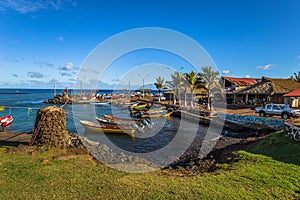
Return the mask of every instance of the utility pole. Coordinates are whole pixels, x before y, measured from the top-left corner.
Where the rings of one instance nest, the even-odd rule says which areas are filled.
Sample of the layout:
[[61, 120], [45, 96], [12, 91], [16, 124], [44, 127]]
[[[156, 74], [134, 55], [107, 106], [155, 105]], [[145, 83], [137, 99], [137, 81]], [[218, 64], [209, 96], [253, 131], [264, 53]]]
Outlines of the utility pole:
[[80, 96], [82, 96], [82, 79], [80, 82]]
[[145, 96], [144, 89], [144, 77], [143, 79], [143, 83], [142, 87], [143, 91], [143, 97], [142, 97], [144, 100], [144, 94]]
[[131, 98], [131, 97], [130, 84], [130, 79], [128, 85], [129, 83], [129, 102]]
[[[145, 92], [144, 89], [145, 91], [144, 84], [144, 79], [151, 74], [148, 74], [146, 75], [142, 78], [142, 95], [143, 95], [142, 99], [144, 99]], [[142, 77], [141, 73], [140, 75], [139, 73], [138, 76]]]

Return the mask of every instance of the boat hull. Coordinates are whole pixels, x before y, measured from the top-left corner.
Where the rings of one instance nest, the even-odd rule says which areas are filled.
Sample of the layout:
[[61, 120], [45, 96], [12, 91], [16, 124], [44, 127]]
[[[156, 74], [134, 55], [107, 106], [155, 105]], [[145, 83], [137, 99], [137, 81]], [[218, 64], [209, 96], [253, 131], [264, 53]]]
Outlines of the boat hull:
[[101, 132], [105, 133], [122, 134], [128, 134], [132, 135], [136, 132], [135, 131], [134, 129], [122, 129], [118, 127], [111, 127], [98, 124], [93, 122], [82, 120], [80, 120], [80, 122], [85, 128], [85, 129], [93, 131]]
[[[281, 130], [284, 126], [284, 120], [280, 119], [276, 119], [263, 117], [251, 116], [246, 116], [230, 114], [226, 114], [218, 113], [218, 117], [222, 118], [224, 121], [224, 126], [229, 129], [236, 131], [242, 131], [246, 129], [261, 130]], [[217, 118], [213, 119], [217, 121]]]
[[102, 106], [100, 105], [105, 106], [109, 106], [110, 104], [110, 102], [90, 102], [90, 104], [97, 105], [99, 105]]
[[6, 116], [4, 116], [0, 118], [0, 123], [2, 127], [6, 127], [12, 123], [14, 119], [12, 116], [8, 115]]
[[173, 112], [168, 112], [168, 113], [154, 114], [143, 114], [142, 113], [141, 118], [155, 118], [166, 117], [170, 117], [172, 113]]

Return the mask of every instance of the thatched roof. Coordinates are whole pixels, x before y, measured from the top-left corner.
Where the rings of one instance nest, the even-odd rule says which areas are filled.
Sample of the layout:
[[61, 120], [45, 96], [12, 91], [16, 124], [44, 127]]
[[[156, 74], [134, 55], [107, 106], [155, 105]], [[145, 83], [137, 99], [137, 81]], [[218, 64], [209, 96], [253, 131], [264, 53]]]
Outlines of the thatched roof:
[[276, 78], [272, 78], [262, 77], [262, 81], [255, 84], [244, 89], [239, 90], [233, 93], [240, 94], [263, 94], [271, 96], [271, 95], [278, 94], [285, 94], [299, 87], [300, 87], [300, 83], [296, 82], [291, 78], [284, 79]]

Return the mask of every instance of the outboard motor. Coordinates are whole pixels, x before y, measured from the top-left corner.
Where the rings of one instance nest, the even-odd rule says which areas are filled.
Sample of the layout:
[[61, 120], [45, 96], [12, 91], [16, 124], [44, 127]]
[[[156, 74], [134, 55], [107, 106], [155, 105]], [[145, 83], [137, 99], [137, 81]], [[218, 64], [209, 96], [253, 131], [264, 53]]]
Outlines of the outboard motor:
[[145, 120], [141, 120], [143, 124], [150, 128], [153, 128], [154, 123], [150, 121], [152, 120], [148, 119], [143, 119]]
[[135, 129], [139, 131], [143, 131], [145, 127], [143, 124], [138, 124], [140, 125], [135, 124], [132, 124], [132, 127]]

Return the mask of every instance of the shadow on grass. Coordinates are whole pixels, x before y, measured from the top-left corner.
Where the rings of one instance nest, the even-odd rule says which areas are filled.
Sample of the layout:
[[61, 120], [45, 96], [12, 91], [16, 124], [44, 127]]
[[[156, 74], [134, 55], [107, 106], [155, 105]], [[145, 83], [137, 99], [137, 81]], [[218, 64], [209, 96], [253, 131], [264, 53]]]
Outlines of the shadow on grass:
[[3, 147], [9, 146], [10, 147], [16, 147], [22, 144], [24, 145], [28, 145], [30, 143], [26, 142], [18, 142], [12, 141], [14, 142], [8, 141], [1, 141], [0, 139], [0, 148]]
[[300, 150], [300, 143], [295, 141], [294, 140], [290, 138], [285, 136], [283, 131], [281, 131], [273, 134], [267, 138], [264, 139], [256, 143], [252, 148], [247, 150], [247, 151], [251, 153], [264, 155], [270, 157], [271, 157], [275, 160], [286, 163], [300, 165], [300, 158], [299, 154]]

